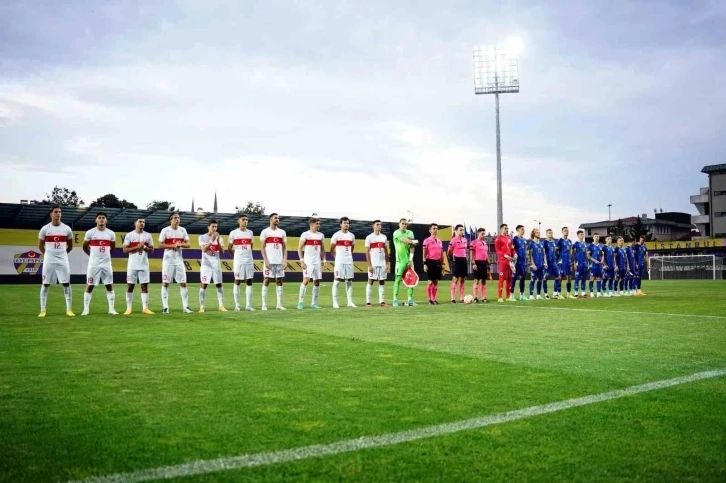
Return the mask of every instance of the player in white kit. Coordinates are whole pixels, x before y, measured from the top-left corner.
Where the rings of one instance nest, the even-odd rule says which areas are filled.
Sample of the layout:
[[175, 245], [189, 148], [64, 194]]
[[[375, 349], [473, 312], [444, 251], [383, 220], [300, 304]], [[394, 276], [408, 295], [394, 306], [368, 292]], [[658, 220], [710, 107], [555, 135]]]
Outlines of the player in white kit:
[[135, 286], [138, 283], [141, 287], [142, 313], [148, 315], [155, 314], [149, 310], [148, 299], [148, 285], [150, 281], [150, 274], [148, 254], [153, 252], [154, 247], [151, 235], [144, 230], [145, 226], [145, 220], [142, 216], [135, 220], [134, 227], [134, 231], [127, 233], [124, 240], [122, 249], [124, 253], [128, 254], [127, 272], [126, 310], [123, 315], [130, 315], [132, 312], [133, 298]]
[[235, 279], [233, 289], [235, 308], [236, 312], [241, 310], [240, 301], [240, 285], [243, 280], [246, 284], [246, 303], [245, 310], [250, 311], [254, 311], [251, 304], [252, 298], [252, 284], [255, 270], [253, 262], [253, 232], [247, 228], [248, 218], [246, 214], [238, 214], [238, 228], [230, 232], [228, 240], [228, 250], [234, 253], [233, 270]]
[[286, 310], [282, 305], [284, 269], [287, 264], [287, 249], [286, 244], [287, 240], [285, 231], [279, 228], [279, 217], [277, 213], [273, 213], [269, 216], [270, 226], [261, 231], [260, 238], [262, 246], [261, 252], [264, 260], [264, 267], [263, 272], [264, 278], [262, 290], [262, 310], [267, 310], [267, 294], [269, 282], [272, 278], [276, 279], [277, 310]]
[[72, 311], [72, 293], [70, 285], [70, 269], [68, 255], [73, 247], [73, 236], [71, 228], [60, 221], [62, 212], [60, 206], [53, 206], [50, 211], [51, 222], [41, 228], [39, 234], [38, 249], [43, 256], [42, 271], [42, 281], [40, 295], [40, 312], [38, 317], [46, 317], [46, 307], [49, 289], [51, 284], [60, 283], [63, 287], [66, 304], [66, 316], [76, 316]]
[[89, 314], [90, 304], [94, 287], [101, 284], [107, 288], [108, 315], [118, 315], [114, 307], [115, 297], [113, 286], [113, 273], [111, 259], [111, 252], [116, 248], [115, 233], [106, 227], [107, 217], [105, 213], [99, 212], [96, 216], [96, 227], [87, 231], [84, 238], [83, 249], [89, 257], [86, 289], [84, 295], [84, 309], [81, 315], [85, 316]]
[[163, 228], [159, 237], [159, 247], [164, 249], [162, 265], [162, 289], [161, 293], [163, 308], [162, 314], [166, 315], [169, 314], [168, 294], [168, 288], [172, 280], [179, 283], [183, 309], [183, 313], [193, 313], [188, 304], [188, 294], [186, 272], [182, 252], [184, 248], [190, 248], [190, 240], [186, 230], [179, 225], [180, 221], [180, 217], [178, 213], [173, 213], [169, 216], [170, 226]]
[[386, 306], [384, 299], [385, 288], [384, 288], [388, 273], [390, 269], [389, 254], [387, 239], [386, 235], [381, 233], [381, 221], [376, 219], [373, 223], [373, 233], [367, 236], [365, 240], [366, 258], [368, 265], [368, 283], [366, 287], [366, 307], [372, 307], [371, 301], [372, 287], [375, 281], [379, 281], [378, 296], [380, 306]]
[[333, 254], [335, 258], [334, 267], [334, 279], [332, 291], [333, 304], [333, 308], [339, 308], [337, 296], [339, 283], [345, 280], [346, 286], [347, 306], [354, 308], [357, 306], [353, 303], [352, 292], [352, 283], [354, 274], [353, 253], [355, 242], [355, 235], [349, 231], [350, 221], [348, 217], [341, 217], [340, 222], [341, 230], [335, 233], [331, 239], [331, 245], [330, 250]]
[[319, 287], [322, 276], [322, 269], [324, 264], [326, 264], [326, 258], [324, 244], [324, 234], [319, 231], [320, 227], [320, 219], [316, 217], [312, 217], [309, 221], [309, 225], [310, 229], [302, 234], [299, 241], [298, 252], [299, 257], [303, 271], [303, 281], [300, 288], [299, 299], [297, 309], [304, 309], [304, 299], [309, 281], [312, 280], [314, 285], [312, 299], [310, 307], [316, 309], [320, 308], [317, 303], [320, 287]]
[[199, 313], [205, 312], [206, 290], [209, 283], [216, 284], [218, 303], [218, 310], [221, 312], [228, 312], [224, 305], [224, 292], [222, 282], [222, 274], [220, 257], [224, 251], [224, 242], [222, 237], [217, 231], [218, 224], [216, 220], [210, 220], [208, 223], [208, 233], [204, 234], [199, 237], [199, 244], [202, 250], [202, 259], [200, 280], [201, 284], [199, 295], [200, 308]]

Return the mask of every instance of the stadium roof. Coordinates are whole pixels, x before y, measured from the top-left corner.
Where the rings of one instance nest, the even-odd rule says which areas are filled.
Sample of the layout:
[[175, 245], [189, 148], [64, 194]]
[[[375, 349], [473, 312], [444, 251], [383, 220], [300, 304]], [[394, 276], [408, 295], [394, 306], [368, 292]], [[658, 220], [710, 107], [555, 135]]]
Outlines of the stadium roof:
[[[687, 228], [691, 228], [692, 224], [687, 224], [679, 223], [668, 220], [648, 218], [644, 219], [640, 218], [643, 225], [666, 225]], [[591, 223], [584, 223], [579, 226], [580, 229], [587, 229], [608, 228], [617, 225], [619, 220], [614, 220], [610, 221], [603, 221]], [[625, 226], [636, 224], [638, 217], [629, 217], [627, 218], [620, 219]]]
[[[145, 218], [147, 232], [156, 233], [169, 224], [169, 217], [172, 212], [141, 209], [133, 209], [62, 206], [62, 221], [74, 230], [82, 231], [95, 227], [95, 219], [98, 212], [105, 212], [108, 218], [108, 228], [121, 233], [132, 230], [134, 221], [139, 217]], [[22, 204], [0, 203], [0, 227], [22, 229], [38, 229], [50, 221], [49, 204]], [[218, 221], [220, 233], [227, 233], [237, 227], [237, 213], [218, 213], [179, 211], [181, 219], [180, 224], [185, 227], [190, 234], [206, 232], [208, 221], [214, 219]], [[289, 216], [280, 216], [280, 226], [291, 236], [298, 236], [308, 229], [309, 217]], [[362, 239], [371, 233], [372, 220], [351, 220], [350, 230], [356, 237]], [[248, 215], [249, 219], [248, 227], [256, 234], [269, 225], [268, 215]], [[330, 235], [339, 228], [339, 220], [335, 218], [321, 218], [321, 229]], [[397, 226], [397, 222], [383, 222], [382, 232], [390, 237]]]
[[717, 165], [712, 165], [704, 166], [704, 167], [701, 172], [704, 173], [712, 173], [722, 171], [726, 171], [726, 164], [715, 164]]

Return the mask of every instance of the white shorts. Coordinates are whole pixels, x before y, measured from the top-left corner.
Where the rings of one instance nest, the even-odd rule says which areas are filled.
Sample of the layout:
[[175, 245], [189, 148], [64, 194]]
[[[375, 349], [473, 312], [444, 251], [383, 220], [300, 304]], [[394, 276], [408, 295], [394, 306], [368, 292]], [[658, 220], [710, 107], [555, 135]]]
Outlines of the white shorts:
[[387, 279], [387, 275], [386, 268], [384, 267], [373, 267], [373, 272], [372, 274], [369, 270], [368, 272], [368, 276], [369, 280], [385, 281]]
[[109, 285], [113, 284], [113, 273], [111, 265], [97, 266], [89, 265], [87, 271], [87, 285], [91, 286], [104, 285]]
[[202, 284], [222, 284], [222, 273], [221, 269], [213, 269], [205, 267], [201, 267], [201, 273], [200, 280]]
[[307, 268], [303, 270], [303, 278], [308, 278], [312, 280], [322, 280], [322, 265], [318, 258], [318, 263], [312, 263], [305, 260], [306, 266]]
[[335, 263], [334, 268], [334, 279], [342, 279], [344, 280], [353, 279], [354, 269], [354, 265], [351, 263]]
[[182, 264], [172, 264], [162, 263], [162, 283], [170, 283], [174, 281], [177, 283], [185, 283], [187, 282], [185, 266]]
[[281, 264], [271, 264], [269, 269], [264, 268], [263, 273], [264, 278], [284, 278], [285, 275], [284, 270], [284, 266]]
[[68, 262], [43, 262], [42, 267], [42, 283], [45, 285], [55, 284], [57, 282], [63, 284], [70, 283], [70, 268]]
[[132, 269], [127, 271], [127, 283], [132, 285], [139, 284], [148, 284], [150, 281], [150, 273], [148, 269]]
[[255, 271], [253, 263], [234, 263], [234, 274], [235, 280], [250, 280], [254, 278], [254, 273]]

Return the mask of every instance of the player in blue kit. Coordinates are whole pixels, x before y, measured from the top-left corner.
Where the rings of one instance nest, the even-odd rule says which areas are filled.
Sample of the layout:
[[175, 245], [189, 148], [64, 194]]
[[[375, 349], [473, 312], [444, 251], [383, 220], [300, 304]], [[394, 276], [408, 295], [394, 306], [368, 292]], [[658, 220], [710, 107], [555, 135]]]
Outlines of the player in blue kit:
[[[560, 277], [555, 283], [555, 290], [557, 293], [561, 293], [561, 281], [564, 277], [566, 281], [566, 294], [563, 298], [573, 298], [571, 291], [573, 268], [572, 243], [569, 239], [569, 227], [563, 227], [561, 231], [563, 236], [557, 241], [557, 251], [558, 269]], [[574, 290], [577, 291], [577, 285]]]
[[510, 290], [510, 301], [514, 300], [515, 282], [518, 278], [520, 281], [519, 285], [520, 291], [520, 301], [525, 301], [529, 300], [524, 294], [527, 265], [527, 242], [524, 237], [524, 226], [518, 225], [516, 228], [517, 235], [514, 236], [512, 240], [516, 259], [515, 267]]
[[580, 293], [582, 297], [587, 298], [586, 283], [588, 276], [588, 264], [587, 245], [584, 240], [584, 231], [578, 230], [577, 234], [578, 240], [573, 243], [575, 277], [575, 285], [574, 298], [578, 298], [578, 287], [580, 287]]
[[549, 228], [546, 232], [547, 238], [542, 243], [544, 247], [547, 266], [544, 282], [544, 288], [545, 298], [549, 298], [548, 289], [548, 280], [552, 279], [554, 283], [553, 299], [558, 299], [561, 283], [559, 269], [557, 263], [557, 256], [556, 254], [557, 242], [553, 237], [553, 231]]
[[[614, 282], [615, 278], [615, 259], [614, 261], [615, 248], [612, 244], [612, 236], [606, 236], [606, 245], [602, 247], [604, 256], [603, 275], [603, 291], [605, 297], [613, 297]], [[605, 287], [606, 283], [608, 287]]]
[[634, 245], [635, 249], [634, 251], [635, 265], [634, 277], [635, 287], [635, 295], [640, 296], [647, 295], [642, 292], [642, 279], [646, 270], [650, 272], [650, 263], [647, 252], [647, 248], [645, 244], [646, 237], [641, 235], [638, 243]]
[[631, 245], [626, 248], [626, 254], [628, 262], [628, 272], [626, 276], [626, 295], [630, 296], [634, 294], [634, 288], [635, 284], [634, 282], [635, 260], [635, 240], [632, 240]]
[[628, 260], [626, 249], [624, 246], [624, 241], [623, 237], [618, 237], [617, 242], [617, 246], [615, 250], [616, 280], [618, 284], [616, 296], [620, 296], [625, 295], [625, 283], [629, 269]]
[[540, 240], [540, 230], [536, 228], [531, 231], [531, 238], [528, 244], [527, 257], [531, 275], [529, 288], [530, 294], [530, 300], [534, 298], [534, 292], [535, 282], [537, 291], [536, 300], [542, 300], [541, 294], [542, 284], [547, 266], [544, 247]]
[[[593, 243], [590, 244], [587, 249], [587, 257], [590, 264], [590, 281], [589, 285], [591, 298], [598, 297], [602, 297], [601, 291], [602, 287], [603, 265], [603, 251], [599, 241], [599, 235], [596, 233], [593, 237]], [[596, 283], [597, 293], [593, 293], [593, 286], [594, 282]]]

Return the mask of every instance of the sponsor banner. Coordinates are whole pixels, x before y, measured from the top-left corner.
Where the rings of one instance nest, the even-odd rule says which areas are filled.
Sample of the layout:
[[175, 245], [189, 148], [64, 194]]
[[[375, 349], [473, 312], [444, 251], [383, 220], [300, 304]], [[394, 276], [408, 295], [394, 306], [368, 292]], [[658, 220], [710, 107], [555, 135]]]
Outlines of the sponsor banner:
[[713, 248], [721, 248], [726, 247], [726, 239], [720, 238], [712, 238], [714, 239], [709, 239], [686, 241], [654, 241], [646, 242], [646, 247], [650, 250], [687, 250]]

